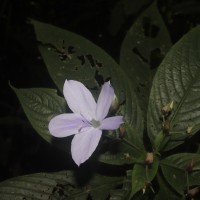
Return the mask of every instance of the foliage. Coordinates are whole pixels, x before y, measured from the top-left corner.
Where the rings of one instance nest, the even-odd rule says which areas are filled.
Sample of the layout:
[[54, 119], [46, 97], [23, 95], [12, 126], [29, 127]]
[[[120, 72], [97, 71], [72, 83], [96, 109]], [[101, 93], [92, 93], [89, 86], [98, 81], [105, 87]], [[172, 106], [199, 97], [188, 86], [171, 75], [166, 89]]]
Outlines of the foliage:
[[[71, 171], [62, 171], [55, 173], [40, 173], [18, 177], [16, 178], [4, 181], [0, 186], [1, 199], [41, 199], [39, 200], [48, 199], [73, 199], [71, 200], [80, 199], [86, 199], [90, 196], [96, 199], [105, 199], [109, 195], [109, 191], [114, 188], [118, 186], [122, 182], [123, 178], [121, 177], [107, 177], [99, 175], [94, 175], [91, 180], [86, 184], [84, 188], [79, 186], [76, 181], [75, 174]], [[98, 182], [102, 182], [101, 186]]]
[[60, 147], [63, 151], [67, 151], [68, 141], [64, 141], [64, 145], [60, 146], [50, 135], [47, 127], [50, 119], [61, 113], [70, 112], [62, 96], [62, 89], [65, 79], [72, 79], [80, 81], [89, 88], [95, 97], [104, 82], [110, 80], [114, 88], [119, 104], [116, 112], [124, 116], [125, 125], [115, 132], [107, 132], [102, 139], [99, 151], [93, 155], [94, 161], [105, 167], [109, 166], [113, 171], [120, 169], [124, 173], [112, 175], [108, 174], [104, 175], [95, 171], [88, 179], [80, 184], [80, 180], [88, 173], [75, 174], [77, 170], [51, 173], [40, 173], [9, 179], [0, 183], [0, 189], [1, 199], [77, 199], [115, 199], [119, 200], [134, 199], [173, 199], [198, 198], [197, 194], [191, 193], [194, 189], [199, 193], [200, 183], [200, 171], [199, 144], [195, 142], [195, 136], [199, 135], [200, 125], [200, 105], [199, 101], [200, 95], [200, 25], [194, 28], [186, 34], [176, 43], [172, 46], [169, 33], [155, 2], [145, 10], [140, 15], [126, 34], [121, 47], [119, 64], [101, 48], [79, 35], [52, 25], [31, 19], [39, 46], [39, 50], [50, 75], [58, 90], [45, 88], [18, 89], [13, 86], [10, 86], [16, 94], [30, 123], [40, 136], [49, 143]]

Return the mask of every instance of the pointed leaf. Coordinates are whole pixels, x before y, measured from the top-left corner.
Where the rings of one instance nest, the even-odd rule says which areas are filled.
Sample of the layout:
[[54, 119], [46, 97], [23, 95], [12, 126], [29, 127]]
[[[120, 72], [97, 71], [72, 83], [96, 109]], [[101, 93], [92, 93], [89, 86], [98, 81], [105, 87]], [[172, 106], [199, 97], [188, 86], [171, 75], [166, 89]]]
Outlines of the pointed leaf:
[[[95, 174], [86, 186], [88, 193], [88, 197], [89, 195], [93, 198], [91, 199], [99, 200], [108, 199], [109, 193], [110, 195], [110, 190], [114, 189], [118, 187], [123, 183], [124, 177], [119, 177], [121, 176], [116, 177], [102, 176], [104, 175]], [[79, 194], [74, 192], [71, 196], [74, 197], [75, 200], [77, 195]], [[84, 193], [85, 191], [85, 186], [84, 188], [80, 188], [82, 189], [81, 192]]]
[[141, 13], [142, 8], [146, 7], [147, 6], [151, 3], [151, 0], [134, 0], [136, 1], [128, 0], [119, 0], [118, 2], [117, 0], [111, 11], [110, 17], [109, 31], [112, 36], [115, 36], [121, 29], [125, 29], [123, 27], [124, 25], [131, 16], [137, 16], [140, 11]]
[[[132, 84], [119, 66], [107, 53], [86, 39], [78, 35], [54, 26], [36, 21], [32, 21], [36, 33], [37, 39], [42, 43], [39, 47], [42, 56], [47, 67], [51, 77], [61, 91], [62, 90], [65, 79], [72, 79], [80, 81], [90, 89], [94, 95], [99, 94], [101, 86], [106, 80], [110, 79], [119, 103], [119, 108], [117, 111], [117, 115], [123, 115], [126, 123], [130, 128], [126, 132], [126, 138], [135, 144], [140, 149], [144, 152], [143, 141], [143, 120], [134, 91], [132, 89]], [[137, 143], [132, 139], [136, 137], [137, 139]]]
[[[50, 173], [40, 173], [23, 176], [9, 179], [0, 183], [0, 188], [1, 200], [22, 199], [32, 199], [43, 200], [50, 199], [54, 200], [59, 199], [64, 199], [77, 200], [86, 199], [90, 196], [94, 197], [94, 199], [99, 200], [105, 199], [108, 197], [110, 189], [114, 189], [117, 185], [122, 183], [123, 177], [108, 177], [99, 175], [95, 175], [88, 184], [82, 187], [78, 186], [78, 184], [75, 180], [74, 173], [69, 171], [60, 171], [62, 172]], [[102, 183], [100, 187], [99, 183]]]
[[171, 46], [171, 43], [168, 31], [161, 16], [159, 12], [155, 0], [154, 3], [141, 14], [127, 33], [122, 45], [120, 55], [120, 64], [127, 73], [127, 74], [131, 79], [133, 83], [134, 89], [138, 97], [140, 106], [143, 111], [146, 118], [146, 113], [148, 102], [151, 85], [156, 69], [161, 61], [164, 57], [168, 50]]
[[113, 190], [110, 192], [110, 196], [109, 200], [127, 200], [130, 192], [131, 190], [131, 170], [130, 170], [128, 171], [127, 172], [127, 176], [126, 178], [123, 182], [123, 187], [120, 189]]
[[181, 198], [179, 194], [175, 192], [175, 191], [164, 178], [163, 176], [158, 173], [157, 176], [157, 180], [159, 184], [159, 190], [155, 197], [155, 200], [161, 200], [159, 199], [166, 200], [180, 200]]
[[19, 89], [12, 87], [12, 88], [16, 94], [23, 108], [25, 113], [34, 129], [39, 133], [39, 135], [47, 141], [51, 143], [52, 141], [52, 137], [49, 132], [48, 128], [48, 124], [50, 120], [52, 117], [61, 113], [65, 112], [66, 108], [66, 105], [65, 100], [57, 95], [57, 91], [52, 89], [41, 88]]
[[[112, 164], [116, 165], [131, 164], [139, 162], [137, 161], [142, 161], [139, 159], [143, 156], [144, 158], [146, 154], [146, 151], [141, 149], [141, 142], [142, 142], [132, 128], [127, 125], [124, 127], [126, 131], [125, 134], [127, 134], [126, 136], [122, 136], [122, 139], [119, 138], [119, 136], [115, 137], [111, 137], [111, 141], [107, 142], [104, 146], [107, 146], [104, 148], [109, 150], [105, 153], [100, 155], [99, 160], [100, 161], [104, 163]], [[117, 131], [119, 135], [120, 135], [120, 131]], [[128, 138], [128, 142], [127, 140]]]
[[[179, 154], [175, 154], [166, 158], [161, 161], [160, 165], [164, 176], [167, 181], [179, 194], [184, 195], [184, 191], [190, 186], [194, 186], [195, 185], [200, 186], [200, 158], [199, 154], [185, 153], [181, 153]], [[187, 173], [188, 175], [188, 182], [187, 179]]]
[[0, 188], [1, 200], [20, 199], [35, 199], [39, 200], [50, 199], [67, 198], [71, 192], [72, 190], [73, 192], [75, 185], [75, 183], [72, 172], [58, 172], [56, 173], [40, 173], [23, 176], [18, 177], [10, 179], [7, 180], [0, 183]]
[[147, 186], [154, 178], [157, 172], [159, 163], [157, 159], [154, 159], [154, 161], [151, 165], [139, 164], [135, 164], [132, 173], [132, 184], [131, 197], [137, 193], [139, 191], [143, 189], [145, 190]]
[[[184, 139], [190, 135], [192, 135], [197, 132], [200, 128], [200, 111], [199, 113], [200, 105], [199, 101], [200, 95], [200, 25], [193, 30], [187, 34], [174, 45], [169, 52], [159, 67], [154, 79], [152, 89], [151, 88], [150, 100], [148, 110], [148, 130], [151, 141], [155, 144], [156, 148], [160, 149], [167, 150], [171, 149], [184, 142]], [[161, 117], [162, 119], [161, 109], [172, 101], [173, 101], [173, 107], [172, 111], [167, 120], [169, 123], [169, 135], [167, 138], [167, 142], [165, 146], [158, 144], [161, 142], [162, 144], [162, 139], [157, 139], [156, 137], [162, 138], [162, 122]], [[187, 133], [188, 128], [192, 129]], [[156, 140], [157, 144], [154, 143]]]

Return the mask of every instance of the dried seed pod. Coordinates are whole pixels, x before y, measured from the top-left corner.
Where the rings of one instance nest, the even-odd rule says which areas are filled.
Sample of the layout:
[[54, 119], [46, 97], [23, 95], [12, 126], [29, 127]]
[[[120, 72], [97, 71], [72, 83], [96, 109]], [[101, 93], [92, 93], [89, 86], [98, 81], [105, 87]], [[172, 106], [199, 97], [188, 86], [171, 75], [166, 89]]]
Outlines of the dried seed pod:
[[186, 133], [190, 134], [192, 131], [193, 127], [188, 127], [186, 131]]
[[186, 168], [187, 171], [190, 172], [193, 170], [195, 163], [194, 159], [191, 159], [188, 163], [187, 167]]
[[125, 137], [125, 133], [126, 131], [124, 126], [122, 124], [119, 128], [119, 138], [124, 138]]
[[148, 165], [153, 163], [154, 156], [152, 152], [147, 152], [146, 157], [144, 163]]
[[131, 157], [129, 153], [124, 153], [125, 160], [126, 159], [130, 159]]
[[170, 111], [171, 112], [173, 108], [173, 101], [169, 103], [162, 108], [161, 111], [164, 116], [169, 115]]

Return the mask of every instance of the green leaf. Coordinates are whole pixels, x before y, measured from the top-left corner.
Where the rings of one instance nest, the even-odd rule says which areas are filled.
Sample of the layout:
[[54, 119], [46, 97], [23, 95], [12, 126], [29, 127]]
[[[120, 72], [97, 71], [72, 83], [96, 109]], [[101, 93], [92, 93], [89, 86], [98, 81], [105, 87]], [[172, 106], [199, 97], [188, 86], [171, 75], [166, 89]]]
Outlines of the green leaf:
[[146, 155], [146, 153], [144, 149], [142, 150], [138, 144], [141, 144], [142, 141], [140, 139], [137, 135], [138, 134], [133, 132], [135, 131], [132, 129], [127, 125], [125, 126], [124, 127], [127, 132], [126, 133], [126, 134], [133, 133], [125, 136], [120, 139], [118, 136], [117, 140], [115, 135], [115, 139], [111, 137], [111, 141], [106, 143], [104, 146], [104, 148], [108, 149], [106, 153], [100, 155], [98, 160], [104, 163], [118, 165], [128, 164], [132, 164], [136, 162], [140, 162], [141, 161], [140, 159], [141, 157]]
[[40, 136], [50, 143], [52, 142], [52, 137], [49, 132], [48, 127], [49, 122], [52, 117], [59, 114], [64, 113], [66, 110], [66, 105], [65, 100], [57, 95], [57, 91], [53, 89], [40, 88], [18, 89], [11, 86], [14, 91], [16, 94], [23, 108], [26, 115], [34, 129], [38, 132]]
[[[88, 196], [90, 195], [93, 198], [91, 199], [99, 200], [108, 199], [109, 193], [110, 195], [110, 190], [114, 189], [118, 187], [123, 183], [124, 177], [110, 177], [97, 174], [96, 173], [89, 182], [84, 188], [81, 188], [81, 193], [85, 193], [85, 190], [87, 190]], [[74, 197], [75, 200], [78, 195], [79, 197], [79, 192], [75, 192], [70, 196]], [[85, 188], [86, 186], [86, 189]]]
[[170, 187], [169, 183], [165, 180], [163, 176], [158, 173], [157, 174], [157, 179], [159, 186], [159, 190], [155, 197], [155, 200], [170, 200], [168, 199], [173, 200], [178, 200], [182, 199], [178, 193], [176, 193], [172, 187]]
[[200, 144], [198, 144], [198, 147], [196, 153], [199, 154], [200, 154]]
[[[143, 120], [134, 91], [132, 89], [132, 84], [120, 67], [108, 54], [88, 40], [78, 35], [54, 26], [36, 21], [32, 21], [36, 33], [37, 39], [42, 43], [39, 47], [40, 51], [51, 77], [60, 90], [62, 90], [65, 79], [74, 79], [80, 81], [90, 89], [94, 96], [99, 94], [101, 86], [105, 81], [110, 79], [111, 83], [114, 88], [117, 99], [120, 106], [117, 110], [117, 115], [123, 115], [126, 123], [129, 128], [125, 131], [125, 136], [130, 142], [135, 144], [142, 151], [144, 151], [143, 140]], [[137, 137], [137, 140], [133, 139]]]
[[[185, 153], [179, 153], [181, 154], [176, 154], [168, 157], [164, 159], [160, 162], [161, 168], [164, 176], [167, 181], [179, 194], [184, 195], [184, 191], [188, 188], [187, 187], [198, 185], [196, 186], [200, 186], [200, 158], [199, 154]], [[188, 174], [188, 179], [187, 177]]]
[[155, 176], [157, 172], [159, 163], [157, 159], [158, 158], [154, 158], [154, 159], [153, 163], [149, 165], [143, 164], [135, 164], [133, 169], [132, 172], [132, 183], [131, 198], [134, 195], [139, 191], [143, 189], [144, 189], [144, 192], [148, 186]]
[[[54, 200], [59, 199], [82, 200], [80, 199], [86, 200], [89, 196], [97, 200], [102, 200], [107, 198], [109, 194], [110, 189], [114, 189], [117, 185], [122, 183], [123, 177], [108, 177], [96, 174], [91, 180], [90, 182], [82, 187], [81, 188], [75, 180], [74, 172], [68, 171], [60, 171], [62, 172], [50, 173], [38, 173], [9, 179], [0, 183], [0, 188], [1, 200], [22, 199], [43, 200], [50, 199]], [[101, 183], [101, 185], [98, 184]]]
[[95, 93], [94, 91], [98, 91], [105, 80], [111, 79], [112, 83], [116, 86], [115, 90], [120, 104], [125, 100], [124, 93], [125, 88], [126, 84], [122, 82], [128, 82], [124, 73], [116, 62], [103, 50], [85, 38], [81, 36], [71, 32], [52, 25], [32, 20], [36, 34], [37, 40], [41, 42], [41, 45], [39, 45], [39, 49], [51, 77], [62, 93], [64, 81], [67, 79], [71, 79], [78, 80], [85, 84], [90, 89]]
[[123, 181], [123, 185], [121, 189], [112, 190], [110, 193], [110, 197], [109, 200], [127, 200], [128, 198], [128, 196], [131, 190], [131, 170], [127, 171], [127, 176], [125, 180]]
[[143, 12], [133, 24], [133, 25], [128, 32], [125, 37], [121, 47], [120, 58], [120, 64], [132, 81], [133, 82], [134, 90], [138, 97], [141, 108], [145, 117], [147, 109], [149, 96], [151, 85], [156, 69], [163, 58], [171, 46], [171, 41], [167, 29], [159, 12], [155, 0], [152, 5]]
[[100, 155], [98, 159], [101, 162], [109, 164], [116, 165], [131, 164], [138, 161], [135, 157], [135, 153], [134, 152], [131, 148], [126, 145], [120, 143], [122, 142], [119, 141], [114, 142], [113, 141], [111, 146], [110, 144], [110, 150], [112, 147], [116, 150], [112, 151], [108, 151], [105, 153]]
[[[200, 111], [199, 113], [200, 105], [199, 101], [200, 95], [200, 78], [199, 80], [200, 72], [200, 25], [193, 30], [187, 34], [174, 45], [169, 52], [159, 67], [154, 79], [153, 84], [151, 91], [147, 117], [148, 121], [148, 131], [150, 139], [157, 149], [168, 150], [173, 148], [184, 142], [185, 138], [192, 135], [198, 131], [200, 127]], [[161, 144], [155, 144], [155, 141], [161, 141], [156, 139], [156, 137], [162, 138], [160, 136], [162, 133], [162, 119], [161, 109], [172, 101], [174, 105], [170, 115], [167, 119], [169, 123], [169, 136], [164, 137], [165, 145]], [[188, 127], [192, 127], [192, 129], [188, 134], [187, 131]]]
[[124, 29], [124, 27], [123, 27], [127, 21], [131, 16], [137, 16], [140, 11], [145, 7], [150, 4], [151, 1], [149, 0], [134, 0], [136, 1], [128, 0], [119, 0], [118, 2], [117, 0], [111, 11], [109, 27], [108, 28], [111, 35], [114, 36], [122, 29]]
[[23, 176], [10, 179], [7, 180], [0, 183], [0, 188], [1, 200], [20, 199], [35, 199], [39, 200], [50, 199], [56, 199], [66, 197], [74, 190], [74, 186], [75, 184], [73, 176], [71, 172], [59, 172], [57, 173], [40, 173]]

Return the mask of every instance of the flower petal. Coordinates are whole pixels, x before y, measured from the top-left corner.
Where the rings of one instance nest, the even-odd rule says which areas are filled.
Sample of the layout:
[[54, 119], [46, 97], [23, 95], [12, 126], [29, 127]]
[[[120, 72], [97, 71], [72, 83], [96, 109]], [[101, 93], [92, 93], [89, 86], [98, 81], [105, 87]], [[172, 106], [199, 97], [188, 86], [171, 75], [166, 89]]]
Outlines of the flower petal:
[[91, 127], [88, 131], [78, 134], [75, 135], [72, 141], [71, 149], [72, 157], [75, 162], [78, 166], [82, 163], [84, 163], [92, 154], [95, 150], [100, 140], [102, 133], [102, 131], [98, 129], [92, 128]]
[[103, 86], [102, 87], [97, 103], [96, 112], [96, 119], [100, 121], [104, 119], [108, 113], [110, 107], [115, 94], [114, 95], [114, 91], [111, 85], [110, 86], [110, 82], [105, 82]]
[[95, 117], [96, 103], [90, 91], [80, 82], [72, 80], [66, 80], [64, 86], [63, 92], [66, 100], [70, 109], [75, 113], [79, 113], [89, 121], [90, 121]]
[[104, 130], [113, 130], [118, 129], [121, 124], [124, 123], [123, 118], [123, 116], [113, 116], [115, 117], [110, 117], [105, 119], [102, 121], [100, 126], [99, 129]]
[[89, 126], [86, 121], [85, 123], [84, 120], [84, 119], [81, 115], [73, 113], [69, 113], [71, 114], [64, 114], [58, 115], [51, 119], [48, 126], [49, 130], [51, 134], [52, 135], [56, 137], [66, 137], [77, 133], [82, 132], [83, 128]]

